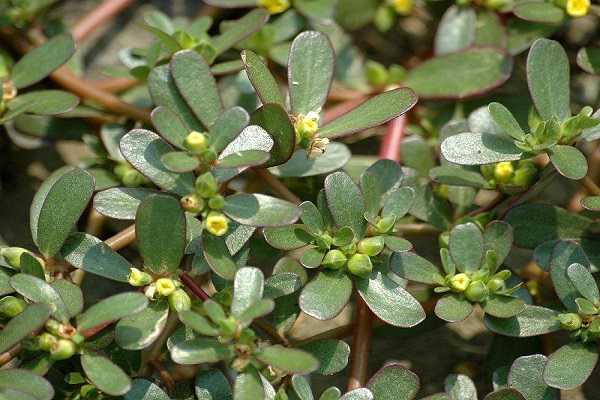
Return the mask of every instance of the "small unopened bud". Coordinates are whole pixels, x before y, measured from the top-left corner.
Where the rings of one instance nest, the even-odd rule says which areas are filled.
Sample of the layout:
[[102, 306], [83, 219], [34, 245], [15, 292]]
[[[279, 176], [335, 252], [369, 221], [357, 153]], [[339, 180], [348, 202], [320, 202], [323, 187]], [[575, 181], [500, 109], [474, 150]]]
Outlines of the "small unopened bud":
[[217, 212], [212, 212], [207, 215], [206, 221], [206, 229], [212, 234], [216, 236], [222, 236], [227, 233], [229, 224], [228, 218], [224, 214]]
[[382, 86], [386, 84], [388, 80], [388, 72], [384, 65], [380, 63], [375, 61], [369, 60], [365, 64], [367, 79], [369, 83], [374, 86]]
[[157, 295], [165, 297], [168, 296], [173, 293], [176, 289], [176, 287], [175, 283], [172, 279], [168, 278], [160, 278], [155, 281]]
[[383, 250], [385, 246], [384, 237], [382, 236], [376, 236], [372, 237], [366, 238], [358, 242], [357, 248], [358, 252], [370, 256], [375, 256], [379, 254]]
[[411, 14], [413, 7], [413, 1], [411, 0], [392, 0], [391, 2], [394, 9], [399, 15], [406, 16]]
[[588, 14], [591, 5], [590, 0], [567, 0], [566, 5], [566, 10], [570, 17], [582, 17]]
[[30, 253], [28, 250], [20, 247], [6, 247], [1, 250], [0, 253], [9, 266], [16, 269], [21, 269], [21, 255], [25, 253]]
[[210, 198], [208, 203], [209, 207], [210, 208], [214, 210], [219, 210], [223, 208], [225, 204], [225, 200], [223, 196], [218, 194]]
[[76, 350], [76, 346], [71, 340], [65, 339], [58, 339], [54, 344], [50, 350], [50, 358], [54, 360], [63, 360], [71, 358], [75, 354]]
[[495, 165], [494, 170], [494, 178], [498, 183], [503, 184], [509, 182], [513, 176], [514, 172], [514, 168], [511, 161], [504, 162], [500, 162]]
[[306, 115], [300, 114], [295, 118], [294, 127], [297, 135], [300, 140], [305, 139], [312, 139], [318, 130], [320, 117], [317, 112], [310, 112]]
[[153, 280], [151, 275], [136, 268], [130, 268], [130, 273], [128, 279], [129, 284], [136, 287], [140, 287], [145, 286], [150, 284]]
[[454, 290], [459, 292], [463, 292], [464, 291], [468, 288], [471, 281], [470, 277], [466, 274], [464, 273], [460, 273], [451, 277], [449, 281], [449, 286]]
[[270, 14], [275, 14], [282, 13], [290, 7], [290, 0], [258, 0], [258, 5], [266, 9]]
[[394, 226], [396, 221], [396, 217], [394, 216], [387, 216], [389, 217], [384, 217], [378, 220], [375, 225], [376, 228], [379, 233], [388, 233]]
[[353, 274], [362, 277], [367, 277], [371, 272], [373, 267], [369, 256], [363, 254], [357, 253], [352, 256], [348, 261], [348, 270]]
[[191, 299], [187, 293], [182, 289], [178, 289], [169, 295], [168, 300], [171, 309], [177, 312], [186, 311], [191, 309]]
[[563, 329], [571, 331], [579, 329], [581, 327], [582, 323], [581, 317], [577, 314], [573, 313], [567, 313], [563, 314], [559, 314], [558, 317], [560, 324]]
[[26, 302], [22, 299], [14, 296], [6, 296], [0, 300], [0, 314], [5, 317], [12, 318], [22, 313], [27, 306]]
[[475, 281], [470, 283], [468, 287], [465, 292], [465, 297], [469, 300], [473, 302], [480, 302], [487, 298], [488, 294], [489, 294], [489, 290], [485, 283], [481, 281]]
[[53, 319], [49, 319], [46, 323], [45, 326], [47, 331], [52, 334], [56, 336], [58, 336], [60, 331], [61, 324], [57, 321]]
[[208, 147], [208, 140], [205, 134], [196, 131], [192, 131], [187, 136], [184, 141], [184, 147], [190, 152], [196, 154], [200, 154], [205, 151]]
[[490, 292], [494, 293], [498, 291], [504, 290], [506, 287], [505, 281], [501, 279], [495, 278], [488, 280], [487, 286]]
[[180, 202], [183, 209], [188, 212], [195, 214], [201, 213], [205, 206], [205, 202], [201, 197], [194, 193], [195, 194], [190, 194], [185, 196], [181, 198]]
[[144, 185], [146, 182], [146, 178], [141, 173], [134, 169], [128, 169], [124, 174], [122, 179], [123, 184], [128, 187], [138, 187]]
[[118, 163], [113, 169], [114, 174], [120, 179], [122, 180], [126, 172], [132, 169], [128, 164], [124, 163]]
[[533, 162], [528, 160], [523, 160], [528, 162], [519, 163], [519, 165], [515, 172], [511, 182], [513, 185], [527, 188], [532, 184], [537, 174], [537, 168]]
[[321, 263], [323, 267], [331, 269], [339, 269], [343, 267], [347, 262], [347, 258], [345, 254], [341, 251], [337, 249], [334, 249], [327, 252], [324, 257], [322, 263]]
[[47, 332], [45, 332], [38, 336], [38, 343], [39, 349], [45, 351], [49, 352], [56, 344], [58, 340], [59, 339], [55, 336]]
[[197, 177], [195, 184], [195, 188], [199, 196], [203, 198], [209, 198], [217, 194], [219, 187], [218, 183], [216, 179], [211, 172], [207, 172]]

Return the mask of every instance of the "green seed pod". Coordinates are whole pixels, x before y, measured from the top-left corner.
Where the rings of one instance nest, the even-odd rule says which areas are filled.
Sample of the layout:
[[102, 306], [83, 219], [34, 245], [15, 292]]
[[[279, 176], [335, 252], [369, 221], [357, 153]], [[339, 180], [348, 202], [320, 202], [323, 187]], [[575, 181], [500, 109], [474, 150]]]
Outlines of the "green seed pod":
[[495, 278], [492, 279], [487, 282], [487, 286], [490, 292], [494, 293], [505, 289], [506, 288], [505, 281], [501, 279]]
[[58, 340], [59, 339], [55, 336], [47, 332], [45, 332], [38, 336], [38, 343], [39, 349], [45, 351], [49, 352], [56, 344]]
[[219, 194], [217, 194], [210, 198], [209, 203], [208, 201], [209, 208], [213, 209], [214, 210], [219, 210], [223, 208], [225, 204], [225, 200], [223, 196]]
[[207, 172], [197, 177], [195, 184], [196, 193], [203, 198], [209, 198], [217, 194], [219, 187], [218, 183], [216, 179], [211, 172]]
[[125, 186], [130, 187], [137, 187], [142, 186], [145, 182], [146, 184], [146, 179], [141, 173], [134, 169], [129, 169], [129, 170], [125, 172], [122, 178], [122, 181]]
[[45, 326], [46, 330], [50, 333], [56, 336], [58, 336], [60, 331], [61, 324], [57, 321], [53, 319], [50, 319], [46, 322]]
[[54, 360], [63, 360], [71, 358], [75, 354], [76, 350], [76, 346], [71, 340], [65, 339], [58, 339], [56, 343], [55, 343], [50, 350], [50, 358]]
[[129, 284], [136, 287], [140, 287], [148, 285], [152, 283], [153, 279], [151, 275], [136, 268], [130, 268], [130, 273], [128, 279]]
[[345, 254], [341, 251], [337, 249], [329, 250], [325, 255], [321, 264], [323, 267], [331, 269], [339, 269], [343, 267], [347, 262], [347, 258]]
[[459, 292], [463, 292], [464, 291], [468, 288], [471, 281], [470, 277], [467, 274], [463, 273], [459, 273], [451, 277], [449, 281], [449, 286], [454, 290]]
[[375, 86], [382, 86], [386, 84], [388, 80], [389, 75], [387, 70], [385, 66], [381, 63], [374, 61], [370, 60], [365, 63], [366, 73], [367, 79], [370, 85]]
[[205, 206], [204, 198], [203, 199], [195, 193], [182, 197], [180, 201], [182, 208], [186, 211], [195, 214], [201, 213]]
[[6, 296], [0, 300], [0, 314], [8, 318], [12, 318], [22, 313], [27, 306], [26, 302], [22, 299], [14, 296]]
[[387, 233], [392, 230], [394, 226], [396, 221], [396, 217], [394, 216], [388, 216], [380, 219], [376, 222], [375, 227], [379, 233]]
[[178, 289], [169, 295], [168, 300], [171, 309], [177, 312], [186, 311], [191, 309], [191, 299], [187, 293], [182, 289]]
[[113, 169], [114, 174], [120, 179], [122, 180], [126, 172], [132, 169], [132, 168], [129, 164], [125, 163], [118, 163]]
[[1, 250], [0, 253], [10, 267], [17, 269], [21, 269], [21, 261], [20, 259], [22, 254], [27, 253], [31, 253], [26, 249], [19, 247], [6, 247]]
[[357, 251], [357, 246], [355, 243], [351, 243], [347, 245], [340, 248], [340, 249], [346, 256], [350, 256], [354, 255]]
[[503, 280], [507, 280], [512, 274], [513, 273], [509, 270], [507, 270], [506, 269], [498, 272], [492, 277], [495, 278]]
[[358, 252], [370, 256], [375, 256], [379, 254], [383, 250], [385, 246], [384, 237], [382, 236], [376, 236], [372, 237], [366, 238], [358, 242], [357, 248]]
[[357, 253], [352, 256], [348, 261], [348, 270], [353, 274], [362, 277], [367, 277], [371, 272], [373, 267], [369, 256], [363, 254]]
[[208, 139], [205, 134], [196, 131], [192, 131], [187, 136], [184, 141], [184, 147], [190, 152], [194, 154], [200, 154], [204, 152], [208, 147]]
[[465, 297], [469, 300], [473, 302], [480, 302], [486, 299], [489, 294], [489, 290], [485, 283], [481, 281], [475, 281], [471, 282], [465, 292]]
[[581, 327], [582, 323], [582, 319], [578, 314], [572, 313], [566, 313], [564, 314], [559, 314], [558, 319], [563, 329], [571, 331], [577, 330]]

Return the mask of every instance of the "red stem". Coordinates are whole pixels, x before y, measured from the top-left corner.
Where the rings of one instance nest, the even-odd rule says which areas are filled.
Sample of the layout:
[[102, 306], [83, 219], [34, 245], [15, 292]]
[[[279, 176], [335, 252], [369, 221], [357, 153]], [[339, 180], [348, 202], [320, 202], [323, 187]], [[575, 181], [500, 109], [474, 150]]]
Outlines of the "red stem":
[[209, 299], [209, 295], [198, 285], [196, 283], [191, 276], [184, 272], [180, 274], [181, 280], [185, 287], [189, 289], [193, 294], [199, 298], [204, 301]]
[[76, 24], [72, 30], [73, 36], [76, 42], [80, 42], [83, 40], [98, 28], [104, 24], [110, 19], [131, 5], [135, 0], [105, 0], [96, 8], [84, 17]]
[[380, 147], [379, 158], [382, 159], [389, 159], [398, 162], [400, 161], [400, 153], [401, 143], [403, 139], [407, 123], [407, 119], [405, 115], [402, 115], [392, 120], [388, 123], [387, 130]]

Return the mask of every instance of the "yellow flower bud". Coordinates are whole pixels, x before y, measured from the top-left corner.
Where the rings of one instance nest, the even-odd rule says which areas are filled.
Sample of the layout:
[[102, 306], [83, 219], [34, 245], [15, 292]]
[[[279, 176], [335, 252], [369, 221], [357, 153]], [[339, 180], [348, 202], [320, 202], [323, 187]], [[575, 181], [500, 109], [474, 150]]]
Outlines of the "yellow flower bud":
[[581, 17], [587, 15], [590, 7], [590, 0], [567, 0], [566, 6], [566, 10], [569, 15], [573, 17]]
[[282, 13], [290, 7], [290, 0], [258, 0], [258, 5], [266, 9], [269, 13], [274, 14]]
[[76, 346], [71, 340], [65, 339], [60, 339], [55, 342], [50, 350], [50, 358], [54, 360], [63, 360], [67, 359], [71, 357], [75, 354], [76, 350]]
[[306, 115], [300, 114], [295, 118], [294, 126], [296, 133], [299, 139], [311, 139], [315, 135], [318, 130], [320, 117], [317, 112], [310, 112]]
[[177, 312], [186, 311], [191, 309], [191, 300], [188, 294], [182, 289], [178, 289], [169, 295], [168, 300], [171, 309]]
[[494, 177], [497, 183], [505, 183], [509, 182], [512, 177], [514, 173], [514, 168], [511, 162], [507, 161], [508, 162], [500, 162], [495, 165], [494, 172]]
[[227, 217], [223, 214], [218, 212], [210, 212], [206, 220], [206, 229], [212, 234], [216, 236], [221, 236], [228, 232], [228, 226], [229, 222]]
[[465, 290], [465, 295], [467, 299], [473, 302], [480, 302], [487, 298], [489, 291], [488, 287], [481, 281], [474, 281], [476, 282], [471, 282], [466, 291]]
[[136, 268], [130, 268], [130, 273], [128, 277], [128, 281], [130, 285], [137, 287], [145, 286], [150, 284], [153, 280], [151, 276], [147, 273], [140, 270]]
[[196, 131], [192, 131], [187, 136], [184, 141], [184, 147], [190, 152], [195, 154], [199, 154], [208, 148], [208, 140], [205, 134]]
[[0, 301], [0, 315], [8, 318], [12, 318], [20, 314], [24, 311], [27, 306], [26, 302], [22, 299], [14, 296], [4, 296]]
[[573, 313], [567, 313], [565, 314], [559, 314], [558, 319], [563, 329], [571, 331], [579, 329], [581, 327], [582, 323], [581, 317], [577, 314]]
[[194, 193], [189, 195], [182, 197], [180, 201], [182, 208], [186, 211], [191, 213], [196, 214], [200, 213], [205, 207], [205, 203], [203, 199], [199, 196]]
[[157, 292], [159, 296], [168, 296], [176, 290], [176, 285], [174, 281], [172, 279], [168, 278], [160, 278], [155, 282], [156, 288], [156, 292]]
[[391, 0], [391, 4], [395, 11], [400, 15], [405, 16], [410, 15], [410, 12], [411, 14], [413, 8], [413, 4], [412, 0]]
[[466, 290], [468, 287], [471, 281], [470, 277], [467, 274], [463, 273], [459, 273], [450, 278], [449, 285], [450, 287], [456, 291], [462, 292]]

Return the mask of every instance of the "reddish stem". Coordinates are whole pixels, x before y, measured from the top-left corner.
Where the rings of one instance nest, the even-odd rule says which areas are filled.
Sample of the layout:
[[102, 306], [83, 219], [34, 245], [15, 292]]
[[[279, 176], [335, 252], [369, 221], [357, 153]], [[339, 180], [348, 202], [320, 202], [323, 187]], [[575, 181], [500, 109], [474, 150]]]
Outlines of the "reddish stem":
[[194, 281], [192, 277], [185, 272], [180, 274], [181, 280], [185, 287], [190, 290], [193, 294], [199, 298], [204, 301], [209, 299], [209, 295]]
[[[356, 306], [356, 320], [352, 344], [350, 377], [348, 383], [348, 391], [362, 387], [366, 384], [368, 372], [368, 362], [372, 333], [372, 326], [373, 316], [370, 310], [362, 298], [358, 295]], [[386, 132], [380, 148], [379, 159], [388, 159], [400, 162], [400, 149], [407, 123], [407, 118], [403, 115], [392, 120], [388, 123]]]
[[80, 42], [113, 17], [131, 5], [135, 0], [105, 0], [97, 7], [79, 21], [71, 31], [76, 42]]

